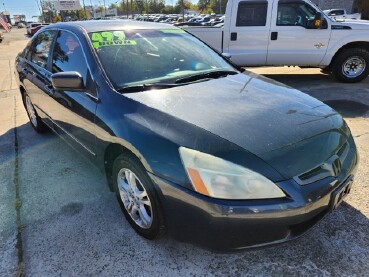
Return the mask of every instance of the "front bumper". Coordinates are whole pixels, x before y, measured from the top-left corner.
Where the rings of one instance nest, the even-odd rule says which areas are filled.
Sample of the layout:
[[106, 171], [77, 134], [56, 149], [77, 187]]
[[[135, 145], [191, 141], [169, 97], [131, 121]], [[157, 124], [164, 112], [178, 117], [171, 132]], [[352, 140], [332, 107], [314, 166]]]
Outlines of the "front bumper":
[[356, 148], [350, 153], [350, 157], [346, 161], [341, 173], [337, 178], [330, 177], [320, 181], [304, 186], [299, 185], [292, 179], [277, 184], [287, 193], [288, 198], [280, 199], [254, 200], [244, 200], [240, 201], [215, 199], [194, 192], [151, 174], [150, 176], [155, 184], [163, 207], [168, 230], [176, 239], [220, 251], [238, 250], [238, 249], [259, 247], [287, 241], [298, 237], [306, 232], [327, 214], [333, 207], [334, 195], [345, 186], [348, 182], [352, 182], [354, 176], [358, 158], [357, 158]]

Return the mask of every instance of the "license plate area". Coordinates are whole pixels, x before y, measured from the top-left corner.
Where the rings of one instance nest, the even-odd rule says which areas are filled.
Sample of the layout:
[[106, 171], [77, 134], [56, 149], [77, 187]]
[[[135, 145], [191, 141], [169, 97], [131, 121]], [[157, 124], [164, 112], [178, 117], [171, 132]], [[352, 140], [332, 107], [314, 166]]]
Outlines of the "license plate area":
[[346, 181], [338, 188], [332, 193], [332, 197], [331, 210], [335, 210], [342, 202], [344, 199], [350, 192], [353, 182], [352, 178], [350, 178]]

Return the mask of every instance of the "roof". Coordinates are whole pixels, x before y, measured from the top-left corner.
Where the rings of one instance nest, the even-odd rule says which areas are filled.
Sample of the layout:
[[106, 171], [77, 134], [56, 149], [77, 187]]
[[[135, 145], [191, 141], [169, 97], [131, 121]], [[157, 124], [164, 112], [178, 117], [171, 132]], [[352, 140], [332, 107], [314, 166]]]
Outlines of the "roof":
[[136, 21], [132, 20], [90, 20], [86, 21], [65, 22], [53, 24], [51, 25], [55, 28], [67, 28], [65, 27], [83, 28], [87, 32], [96, 32], [108, 30], [136, 29], [177, 29], [177, 27], [169, 24], [149, 22]]

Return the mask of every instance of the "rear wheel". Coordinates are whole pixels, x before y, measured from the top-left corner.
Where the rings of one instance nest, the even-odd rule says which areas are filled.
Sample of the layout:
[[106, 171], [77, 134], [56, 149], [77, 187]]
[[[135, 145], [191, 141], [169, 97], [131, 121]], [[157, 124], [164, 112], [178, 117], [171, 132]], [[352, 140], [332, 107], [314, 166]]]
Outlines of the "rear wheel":
[[335, 77], [339, 80], [344, 82], [351, 83], [359, 82], [365, 79], [369, 74], [369, 53], [367, 50], [356, 48], [350, 48], [352, 49], [347, 49], [341, 52], [335, 60], [332, 68], [332, 72]]
[[158, 197], [153, 184], [150, 178], [141, 164], [138, 159], [130, 155], [121, 155], [114, 161], [113, 168], [113, 175], [114, 189], [116, 192], [118, 200], [125, 217], [138, 234], [148, 239], [154, 239], [159, 237], [165, 232], [164, 218]]
[[31, 101], [30, 97], [26, 94], [24, 94], [24, 102], [27, 113], [32, 127], [33, 127], [36, 132], [40, 133], [44, 132], [48, 130], [48, 127], [43, 123], [41, 119], [38, 115]]

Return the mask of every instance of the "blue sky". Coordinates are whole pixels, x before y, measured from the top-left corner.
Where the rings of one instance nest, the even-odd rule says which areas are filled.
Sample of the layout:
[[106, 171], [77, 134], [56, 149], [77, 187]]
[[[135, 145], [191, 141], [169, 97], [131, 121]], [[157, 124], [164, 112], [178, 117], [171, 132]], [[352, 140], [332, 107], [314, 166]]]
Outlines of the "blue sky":
[[[11, 15], [11, 16], [15, 14], [22, 14], [26, 15], [26, 20], [29, 21], [35, 20], [36, 19], [31, 17], [34, 16], [38, 16], [40, 15], [40, 11], [38, 7], [37, 3], [39, 3], [39, 0], [0, 0], [0, 11], [3, 11], [5, 5], [5, 9], [8, 10]], [[104, 1], [102, 0], [84, 0], [86, 6], [89, 5], [103, 5]], [[105, 0], [105, 3], [107, 6], [112, 3], [121, 2], [121, 0], [117, 1], [118, 0]], [[166, 3], [169, 5], [176, 2], [176, 0], [166, 0]], [[83, 4], [83, 0], [80, 0], [81, 5]], [[197, 2], [197, 0], [192, 0], [192, 2]]]

